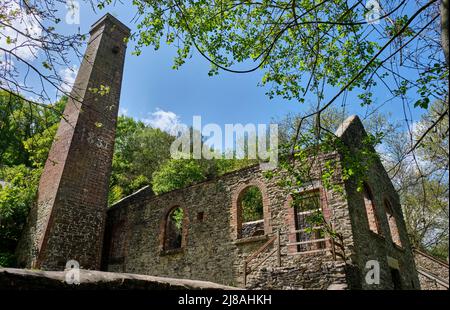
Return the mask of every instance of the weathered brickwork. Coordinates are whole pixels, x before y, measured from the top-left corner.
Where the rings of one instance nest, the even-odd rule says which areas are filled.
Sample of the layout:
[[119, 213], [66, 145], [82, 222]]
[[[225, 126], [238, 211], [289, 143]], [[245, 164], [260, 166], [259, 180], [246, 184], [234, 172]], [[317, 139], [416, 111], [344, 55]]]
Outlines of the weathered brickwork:
[[39, 186], [37, 203], [31, 210], [27, 225], [17, 251], [19, 264], [28, 267], [36, 267], [48, 270], [62, 270], [69, 259], [76, 259], [84, 269], [96, 269], [100, 268], [100, 262], [107, 202], [108, 182], [110, 174], [123, 69], [126, 46], [124, 40], [129, 34], [129, 29], [108, 13], [91, 28], [89, 42], [73, 88], [64, 112], [65, 117], [61, 121], [41, 178]]
[[[296, 242], [295, 214], [290, 204], [291, 196], [277, 184], [282, 175], [271, 179], [264, 177], [262, 171], [256, 166], [227, 174], [219, 178], [160, 195], [154, 195], [148, 187], [115, 204], [108, 210], [103, 261], [103, 268], [109, 271], [134, 273], [212, 281], [228, 285], [251, 288], [300, 289], [391, 289], [395, 287], [391, 268], [399, 269], [401, 289], [419, 289], [419, 283], [397, 195], [381, 163], [376, 162], [366, 179], [373, 193], [374, 210], [379, 220], [379, 234], [370, 231], [362, 192], [358, 192], [355, 185], [348, 182], [342, 183], [338, 170], [335, 182], [344, 185], [345, 195], [321, 187], [318, 179], [298, 191], [318, 191], [324, 216], [335, 232], [342, 237], [338, 240], [324, 240], [325, 248], [317, 247], [309, 252], [298, 252]], [[240, 203], [243, 191], [250, 186], [257, 186], [263, 194], [263, 220], [259, 227], [264, 227], [264, 234], [251, 237], [241, 238], [242, 214]], [[163, 245], [167, 214], [175, 207], [181, 207], [184, 211], [182, 246], [174, 251], [165, 251]], [[339, 133], [345, 142], [356, 146], [365, 134], [359, 118], [350, 118]], [[389, 224], [382, 203], [383, 199], [389, 199], [395, 216], [402, 247], [395, 245], [389, 233]], [[367, 260], [377, 260], [380, 265], [380, 283], [371, 285], [365, 282]], [[252, 260], [248, 262], [244, 285], [244, 262], [268, 241], [274, 241]], [[332, 159], [339, 160], [339, 155], [335, 153], [321, 157], [316, 164]], [[277, 244], [276, 237], [279, 232], [280, 256], [277, 255]], [[273, 255], [266, 259], [273, 250]]]
[[418, 250], [414, 250], [414, 257], [418, 272], [420, 281], [421, 289], [426, 290], [449, 290], [449, 267], [448, 263], [435, 258], [423, 252]]

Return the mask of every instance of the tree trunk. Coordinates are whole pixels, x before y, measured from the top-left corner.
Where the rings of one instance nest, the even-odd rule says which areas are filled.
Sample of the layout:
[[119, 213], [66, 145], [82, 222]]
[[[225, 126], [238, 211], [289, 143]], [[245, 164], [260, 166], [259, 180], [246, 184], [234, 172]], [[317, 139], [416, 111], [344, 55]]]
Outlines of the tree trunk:
[[441, 4], [440, 4], [441, 26], [441, 42], [443, 49], [447, 66], [449, 66], [449, 12], [449, 0], [442, 0]]

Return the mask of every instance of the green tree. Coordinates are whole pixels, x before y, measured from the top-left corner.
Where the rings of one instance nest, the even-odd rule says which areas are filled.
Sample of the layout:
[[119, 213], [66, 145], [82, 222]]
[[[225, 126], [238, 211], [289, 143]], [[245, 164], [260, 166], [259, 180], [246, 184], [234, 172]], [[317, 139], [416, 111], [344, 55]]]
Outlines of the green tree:
[[[370, 14], [362, 1], [327, 0], [321, 1], [295, 0], [282, 1], [272, 0], [256, 2], [223, 0], [214, 2], [186, 0], [146, 1], [136, 0], [134, 4], [141, 19], [137, 32], [133, 37], [137, 42], [135, 54], [141, 54], [143, 46], [151, 46], [158, 50], [162, 41], [170, 45], [176, 42], [177, 52], [173, 67], [178, 69], [192, 54], [194, 49], [211, 63], [210, 76], [222, 71], [237, 73], [249, 73], [261, 68], [264, 74], [260, 85], [269, 87], [267, 93], [270, 98], [278, 96], [304, 103], [308, 93], [315, 95], [317, 104], [315, 110], [304, 117], [318, 116], [348, 91], [356, 91], [362, 105], [374, 105], [373, 94], [379, 85], [394, 96], [398, 103], [402, 100], [412, 107], [428, 108], [430, 100], [441, 99], [448, 102], [448, 36], [446, 36], [448, 23], [448, 0], [443, 0], [441, 7], [438, 0], [412, 2], [388, 0], [382, 2], [376, 20], [371, 20]], [[102, 5], [112, 0], [101, 0]], [[442, 24], [441, 29], [438, 24], [439, 19]]]
[[[152, 179], [153, 190], [157, 193], [162, 193], [188, 186], [194, 183], [208, 179], [214, 178], [229, 172], [237, 170], [258, 163], [258, 160], [244, 159], [237, 159], [236, 156], [227, 156], [225, 154], [217, 154], [217, 156], [211, 159], [200, 158], [200, 159], [171, 159], [167, 161], [153, 174]], [[200, 133], [190, 128], [189, 131], [191, 144], [189, 147], [190, 152], [193, 152], [193, 140], [194, 135], [199, 135], [198, 138], [201, 144], [201, 150], [204, 146], [205, 137], [202, 137]], [[243, 151], [247, 152], [247, 148]]]
[[3, 180], [0, 185], [0, 266], [14, 266], [14, 251], [26, 220], [27, 215], [31, 205], [34, 201], [41, 172], [41, 169], [31, 169], [23, 165], [16, 166], [0, 169], [0, 180]]
[[[427, 251], [444, 259], [448, 257], [448, 238], [449, 234], [448, 221], [449, 210], [448, 205], [449, 186], [448, 171], [449, 164], [448, 151], [448, 136], [449, 126], [447, 105], [441, 101], [434, 101], [430, 107], [429, 111], [423, 115], [421, 119], [411, 131], [399, 132], [392, 136], [386, 144], [385, 164], [397, 190], [400, 196], [410, 239], [415, 247]], [[404, 143], [410, 140], [409, 136], [413, 136], [411, 143]], [[416, 150], [415, 145], [421, 145]]]
[[263, 219], [263, 199], [262, 194], [258, 187], [254, 186], [250, 186], [245, 192], [242, 197], [241, 203], [242, 211], [242, 222], [248, 222]]
[[61, 111], [64, 107], [67, 99], [63, 98], [53, 105], [49, 106], [34, 106], [19, 96], [0, 90], [0, 218], [0, 266], [14, 266], [14, 250], [27, 216], [29, 210], [34, 201], [40, 176], [55, 134], [57, 129]]
[[31, 167], [32, 162], [29, 157], [29, 153], [25, 148], [23, 141], [30, 139], [36, 135], [41, 133], [58, 122], [67, 101], [66, 97], [62, 98], [54, 104], [46, 106], [36, 106], [25, 100], [21, 97], [4, 91], [0, 91], [0, 166], [5, 165], [13, 165], [24, 164]]
[[[413, 245], [420, 249], [428, 251], [445, 259], [448, 257], [448, 240], [449, 236], [448, 207], [449, 203], [448, 196], [448, 182], [447, 184], [425, 178], [419, 182], [415, 182], [401, 192], [401, 196], [405, 219], [410, 239]], [[416, 173], [415, 178], [419, 177]]]
[[418, 149], [418, 154], [429, 166], [428, 173], [434, 175], [439, 178], [446, 175], [446, 173], [448, 178], [449, 164], [449, 115], [448, 106], [444, 101], [438, 100], [433, 102], [428, 112], [423, 115], [421, 120], [417, 125], [415, 136], [416, 143], [420, 142], [420, 146]]
[[152, 182], [153, 190], [158, 194], [185, 187], [202, 181], [220, 176], [226, 173], [245, 168], [256, 163], [255, 161], [243, 159], [225, 159], [224, 154], [222, 158], [209, 160], [203, 159], [170, 159], [160, 166], [160, 168], [153, 173]]
[[111, 176], [110, 181], [109, 202], [112, 203], [146, 185], [151, 184], [153, 173], [166, 161], [170, 158], [170, 146], [175, 138], [164, 131], [146, 126], [143, 122], [137, 121], [130, 117], [120, 116], [118, 120], [115, 149], [113, 159]]
[[160, 169], [153, 174], [153, 178], [152, 187], [155, 193], [160, 194], [188, 186], [194, 183], [200, 182], [206, 179], [206, 177], [202, 168], [198, 161], [193, 159], [170, 159], [161, 166]]
[[60, 123], [56, 123], [46, 129], [42, 132], [36, 134], [26, 140], [22, 142], [27, 153], [32, 166], [40, 168], [44, 166], [57, 131], [59, 124]]

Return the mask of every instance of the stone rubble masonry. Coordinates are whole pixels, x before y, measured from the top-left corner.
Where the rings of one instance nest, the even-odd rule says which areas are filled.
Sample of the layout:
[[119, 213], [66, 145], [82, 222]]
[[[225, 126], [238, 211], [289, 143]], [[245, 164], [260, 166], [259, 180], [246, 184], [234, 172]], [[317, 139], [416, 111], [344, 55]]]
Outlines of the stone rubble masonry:
[[[378, 219], [379, 233], [375, 233], [369, 229], [369, 225], [362, 194], [356, 190], [356, 184], [350, 180], [345, 182], [345, 190], [347, 194], [347, 206], [352, 229], [351, 259], [356, 268], [355, 272], [360, 274], [355, 276], [360, 279], [357, 285], [364, 289], [394, 289], [391, 273], [391, 269], [399, 269], [402, 289], [419, 289], [420, 285], [408, 236], [399, 197], [389, 177], [380, 160], [376, 159], [369, 168], [365, 181], [373, 195], [376, 218]], [[349, 117], [338, 131], [343, 142], [353, 150], [357, 150], [361, 145], [363, 138], [367, 135], [358, 117]], [[397, 222], [397, 227], [402, 247], [398, 246], [391, 238], [389, 224], [383, 203], [388, 199]], [[367, 284], [365, 277], [367, 273], [366, 263], [371, 260], [377, 260], [380, 265], [380, 285]]]
[[108, 186], [111, 167], [126, 46], [126, 39], [129, 35], [129, 29], [110, 14], [106, 15], [93, 25], [90, 31], [90, 39], [73, 88], [57, 132], [40, 180], [37, 202], [31, 209], [25, 229], [17, 250], [19, 266], [39, 268], [46, 270], [63, 270], [67, 261], [71, 259], [77, 260], [84, 269], [100, 269], [102, 243], [107, 203]]
[[[391, 273], [392, 268], [399, 269], [402, 289], [419, 289], [419, 282], [398, 196], [380, 160], [375, 162], [370, 168], [367, 180], [374, 197], [375, 210], [380, 221], [380, 235], [370, 231], [362, 194], [356, 190], [356, 185], [349, 181], [342, 182], [339, 164], [341, 155], [336, 152], [319, 156], [312, 164], [312, 170], [315, 181], [298, 191], [319, 190], [324, 216], [335, 232], [342, 236], [342, 240], [335, 243], [328, 242], [325, 251], [305, 254], [296, 252], [296, 246], [287, 246], [288, 242], [295, 242], [294, 212], [290, 204], [290, 195], [278, 184], [284, 174], [278, 174], [272, 179], [266, 178], [258, 165], [226, 174], [220, 177], [160, 195], [156, 195], [147, 187], [123, 199], [109, 208], [107, 214], [102, 269], [108, 271], [210, 281], [232, 286], [259, 289], [393, 289], [394, 283]], [[263, 235], [241, 238], [242, 219], [240, 201], [242, 194], [248, 186], [258, 186], [263, 196]], [[164, 229], [168, 214], [176, 206], [184, 210], [182, 247], [173, 251], [163, 251]], [[356, 151], [366, 134], [360, 120], [354, 116], [348, 119], [337, 132], [344, 142]], [[332, 182], [343, 185], [344, 194], [320, 187], [320, 167], [326, 160], [335, 160], [339, 166]], [[244, 286], [244, 261], [278, 232], [280, 233], [281, 266], [278, 266], [277, 255], [266, 257], [276, 246], [275, 242], [248, 264], [252, 270]], [[402, 247], [395, 245], [390, 235], [388, 220], [384, 211], [383, 199], [389, 199], [396, 219]], [[380, 265], [380, 284], [367, 285], [365, 278], [367, 272], [366, 265], [368, 260], [377, 260]]]
[[[148, 186], [123, 199], [106, 210], [107, 197], [126, 45], [125, 40], [129, 35], [129, 29], [108, 13], [91, 28], [88, 46], [73, 89], [47, 160], [39, 185], [37, 202], [31, 209], [17, 252], [19, 266], [44, 270], [63, 270], [68, 260], [77, 260], [83, 269], [101, 269], [106, 271], [216, 282], [225, 285], [258, 289], [390, 289], [399, 286], [404, 289], [420, 289], [419, 280], [398, 196], [380, 160], [371, 163], [365, 181], [373, 196], [374, 211], [379, 229], [375, 233], [370, 230], [363, 197], [352, 180], [342, 180], [341, 154], [334, 152], [311, 158], [312, 182], [295, 191], [318, 191], [324, 217], [339, 238], [335, 240], [327, 240], [325, 249], [315, 248], [314, 252], [298, 253], [295, 236], [295, 213], [291, 207], [289, 194], [278, 182], [287, 176], [281, 173], [270, 179], [266, 178], [258, 165], [226, 174], [220, 177], [167, 193], [156, 196]], [[263, 218], [251, 236], [242, 235], [242, 195], [249, 186], [258, 186], [263, 196]], [[366, 134], [359, 117], [351, 116], [343, 123], [336, 133], [353, 153], [360, 149]], [[171, 211], [178, 207], [183, 209], [182, 238], [179, 248], [169, 249], [164, 247], [167, 218]], [[343, 193], [321, 187], [321, 173], [325, 161], [334, 161], [337, 165], [332, 182], [343, 187]], [[367, 272], [366, 263], [375, 259], [380, 265], [380, 284], [368, 284], [365, 280]], [[384, 205], [385, 200], [389, 202], [397, 227], [399, 240], [392, 239]], [[267, 242], [280, 235], [280, 242], [273, 242], [250, 261], [244, 274], [244, 262]], [[84, 276], [96, 278], [107, 274], [83, 271]], [[40, 273], [45, 279], [35, 283], [47, 283], [54, 274]], [[12, 273], [2, 270], [0, 281], [7, 279]], [[280, 245], [280, 255], [266, 257]], [[12, 281], [21, 281], [20, 273], [13, 272]], [[113, 282], [131, 276], [115, 275]], [[22, 271], [29, 277], [31, 271]]]
[[318, 289], [341, 290], [348, 289], [346, 273], [345, 267], [345, 263], [331, 261], [323, 262], [319, 259], [312, 259], [308, 262], [294, 267], [264, 267], [259, 270], [257, 276], [248, 284], [247, 288], [252, 289], [278, 289], [289, 290], [302, 288], [303, 289]]

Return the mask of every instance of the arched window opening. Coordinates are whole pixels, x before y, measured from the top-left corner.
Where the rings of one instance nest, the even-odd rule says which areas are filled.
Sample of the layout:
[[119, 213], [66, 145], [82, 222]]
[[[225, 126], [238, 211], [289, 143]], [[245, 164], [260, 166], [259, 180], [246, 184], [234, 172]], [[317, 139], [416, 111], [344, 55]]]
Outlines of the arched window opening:
[[320, 194], [319, 190], [304, 192], [292, 195], [292, 206], [294, 211], [295, 231], [295, 244], [298, 252], [306, 252], [322, 250], [326, 248], [326, 241], [324, 229], [324, 221], [321, 204], [320, 203]]
[[240, 208], [242, 223], [240, 237], [243, 238], [261, 235], [264, 235], [264, 221], [263, 200], [263, 196], [261, 190], [256, 186], [249, 186], [241, 193], [240, 197]]
[[389, 201], [385, 199], [384, 204], [385, 210], [389, 226], [389, 228], [392, 240], [395, 244], [401, 247], [401, 242], [397, 225], [393, 210], [391, 205]]
[[372, 232], [379, 234], [380, 233], [379, 224], [376, 212], [373, 196], [371, 191], [367, 184], [363, 184], [363, 191], [364, 203], [367, 216], [368, 220], [369, 228]]
[[182, 247], [183, 235], [183, 228], [184, 212], [181, 207], [177, 207], [172, 209], [167, 216], [166, 222], [164, 244], [164, 250], [171, 250], [178, 249]]

